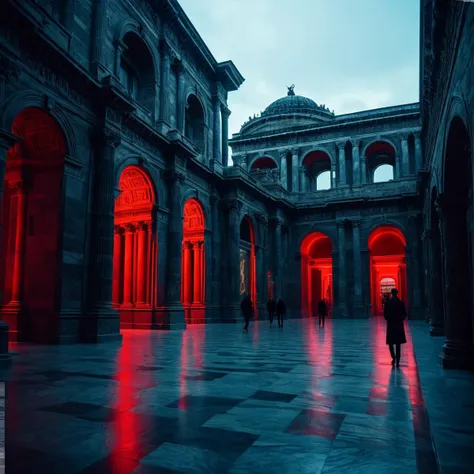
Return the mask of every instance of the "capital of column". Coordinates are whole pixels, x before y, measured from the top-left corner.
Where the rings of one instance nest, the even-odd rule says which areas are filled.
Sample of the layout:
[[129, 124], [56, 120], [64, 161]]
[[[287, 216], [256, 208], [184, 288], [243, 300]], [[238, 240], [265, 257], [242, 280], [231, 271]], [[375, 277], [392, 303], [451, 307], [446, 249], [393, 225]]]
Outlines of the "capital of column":
[[291, 151], [291, 155], [294, 156], [299, 156], [299, 149], [297, 148], [292, 148]]
[[119, 225], [115, 225], [114, 228], [114, 232], [116, 235], [120, 235], [123, 230], [123, 227]]
[[243, 207], [243, 203], [240, 201], [236, 199], [234, 199], [227, 202], [227, 208], [229, 212], [234, 212], [238, 214], [241, 212]]
[[288, 153], [289, 150], [280, 150], [279, 153], [280, 158], [285, 158], [285, 160]]
[[344, 150], [345, 146], [345, 142], [337, 142], [336, 145], [336, 147], [340, 149], [340, 150]]
[[26, 192], [27, 190], [27, 186], [25, 181], [23, 180], [18, 180], [16, 181], [8, 181], [8, 187], [11, 191], [12, 194], [22, 194]]
[[135, 227], [134, 223], [128, 223], [124, 225], [125, 233], [127, 234], [135, 232]]
[[354, 148], [358, 148], [360, 146], [361, 140], [359, 139], [353, 139], [352, 141], [351, 139], [352, 147]]
[[192, 243], [189, 241], [183, 241], [182, 243], [182, 247], [183, 251], [186, 250], [191, 250], [192, 248]]
[[352, 222], [351, 220], [352, 227], [355, 228], [359, 228], [361, 223], [360, 222], [359, 220], [353, 220]]
[[262, 213], [260, 213], [256, 215], [256, 219], [260, 224], [264, 225], [268, 224], [268, 219], [266, 215]]
[[147, 222], [143, 221], [139, 222], [138, 222], [136, 226], [137, 230], [142, 231], [146, 231], [147, 229]]
[[179, 182], [179, 184], [183, 184], [185, 181], [186, 177], [184, 173], [175, 169], [171, 170], [168, 170], [164, 175], [165, 179], [168, 183], [172, 183]]
[[225, 104], [221, 104], [221, 112], [223, 116], [223, 118], [227, 118], [231, 115], [231, 111], [230, 110]]
[[182, 60], [178, 59], [179, 58], [174, 58], [173, 65], [173, 67], [178, 75], [178, 76], [182, 78], [186, 74], [187, 70], [187, 69], [185, 65]]
[[336, 225], [338, 229], [346, 227], [345, 226], [346, 222], [345, 220], [341, 220], [336, 222]]
[[410, 134], [409, 132], [404, 132], [399, 135], [401, 140], [404, 141], [408, 140], [408, 138]]

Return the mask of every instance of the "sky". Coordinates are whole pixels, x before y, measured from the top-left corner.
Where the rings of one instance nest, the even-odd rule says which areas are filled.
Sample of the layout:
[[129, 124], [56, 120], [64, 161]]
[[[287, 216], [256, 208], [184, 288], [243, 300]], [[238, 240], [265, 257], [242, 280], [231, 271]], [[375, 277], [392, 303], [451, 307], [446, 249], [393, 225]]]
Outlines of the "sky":
[[246, 80], [239, 90], [229, 93], [228, 104], [232, 113], [229, 119], [229, 134], [237, 133], [248, 117], [261, 112], [272, 102], [286, 94], [288, 85], [295, 84], [295, 93], [308, 97], [334, 111], [336, 115], [387, 106], [419, 101], [419, 0], [179, 0], [180, 4], [215, 57], [219, 61], [232, 60]]

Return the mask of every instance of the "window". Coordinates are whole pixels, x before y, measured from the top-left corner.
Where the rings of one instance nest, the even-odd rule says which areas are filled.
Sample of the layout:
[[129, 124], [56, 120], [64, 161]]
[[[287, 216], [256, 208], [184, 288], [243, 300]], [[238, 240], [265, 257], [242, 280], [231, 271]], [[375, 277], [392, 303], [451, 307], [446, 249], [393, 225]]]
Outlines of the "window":
[[328, 169], [328, 171], [324, 171], [319, 174], [316, 179], [316, 189], [317, 191], [322, 190], [326, 190], [331, 189], [331, 173]]
[[390, 181], [394, 179], [394, 174], [393, 165], [384, 164], [379, 166], [374, 170], [373, 181], [375, 183], [386, 182]]

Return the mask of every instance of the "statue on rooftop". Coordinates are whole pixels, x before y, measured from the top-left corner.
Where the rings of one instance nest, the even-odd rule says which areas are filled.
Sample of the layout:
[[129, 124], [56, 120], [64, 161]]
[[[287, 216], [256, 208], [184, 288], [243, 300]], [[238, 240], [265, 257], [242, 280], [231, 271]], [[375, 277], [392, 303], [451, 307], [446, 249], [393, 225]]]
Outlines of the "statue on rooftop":
[[291, 86], [287, 86], [288, 91], [287, 95], [289, 96], [293, 96], [295, 95], [294, 90], [295, 86], [293, 83]]

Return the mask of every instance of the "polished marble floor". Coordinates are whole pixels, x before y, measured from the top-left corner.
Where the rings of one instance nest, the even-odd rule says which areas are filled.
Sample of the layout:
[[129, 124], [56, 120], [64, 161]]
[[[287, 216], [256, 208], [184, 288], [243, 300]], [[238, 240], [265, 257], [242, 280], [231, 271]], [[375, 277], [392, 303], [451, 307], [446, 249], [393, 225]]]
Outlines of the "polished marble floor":
[[403, 348], [401, 369], [392, 369], [386, 344], [383, 319], [366, 320], [327, 320], [325, 328], [319, 328], [315, 320], [288, 320], [282, 329], [260, 322], [245, 333], [240, 325], [214, 325], [190, 327], [184, 332], [124, 332], [123, 344], [83, 345], [64, 347], [18, 347], [6, 393], [6, 472], [17, 473], [106, 474], [190, 473], [365, 474], [435, 474], [437, 467], [411, 337]]

